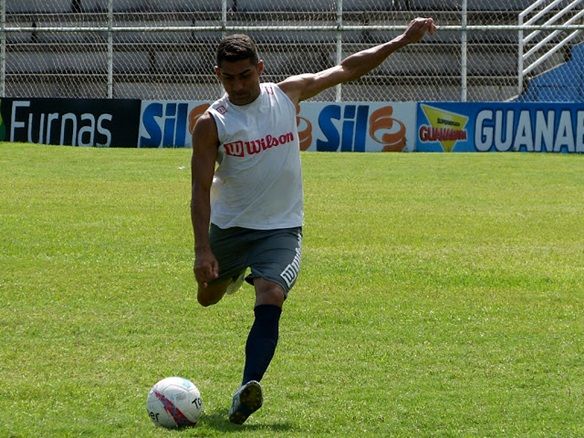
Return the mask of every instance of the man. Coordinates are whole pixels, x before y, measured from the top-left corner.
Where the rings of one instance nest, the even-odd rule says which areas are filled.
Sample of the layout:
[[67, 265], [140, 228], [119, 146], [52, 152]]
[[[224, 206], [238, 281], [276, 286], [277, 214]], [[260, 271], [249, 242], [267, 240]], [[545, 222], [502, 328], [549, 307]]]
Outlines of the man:
[[395, 51], [422, 38], [426, 32], [432, 33], [437, 29], [431, 18], [417, 18], [411, 22], [404, 33], [388, 42], [349, 56], [338, 65], [318, 73], [293, 76], [277, 84], [259, 83], [265, 65], [259, 57], [254, 43], [247, 35], [230, 35], [218, 47], [215, 72], [225, 89], [225, 95], [213, 104], [197, 121], [193, 131], [192, 182], [191, 216], [195, 239], [195, 255], [194, 272], [198, 286], [197, 299], [202, 306], [215, 305], [225, 294], [236, 291], [243, 281], [246, 268], [252, 270], [245, 280], [255, 287], [255, 318], [246, 342], [242, 384], [233, 396], [229, 419], [232, 423], [241, 424], [263, 404], [260, 382], [273, 357], [278, 339], [279, 321], [283, 304], [299, 273], [302, 235], [303, 201], [298, 135], [295, 116], [298, 104], [330, 87], [359, 78], [376, 67]]

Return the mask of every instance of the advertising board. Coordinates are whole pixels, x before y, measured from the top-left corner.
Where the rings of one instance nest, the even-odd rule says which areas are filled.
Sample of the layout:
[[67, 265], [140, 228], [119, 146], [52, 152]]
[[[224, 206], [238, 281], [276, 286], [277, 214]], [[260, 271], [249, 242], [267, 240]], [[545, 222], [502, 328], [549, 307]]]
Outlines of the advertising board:
[[[352, 151], [359, 152], [404, 151], [413, 150], [415, 143], [415, 121], [416, 103], [358, 103], [303, 102], [300, 106], [300, 111], [297, 116], [301, 149], [315, 151]], [[196, 119], [209, 107], [209, 101], [142, 101], [138, 147], [192, 147], [191, 135]]]
[[510, 103], [488, 102], [458, 103], [450, 102], [423, 102], [417, 105], [417, 126], [416, 151], [425, 152], [499, 152], [514, 151], [580, 153], [584, 152], [584, 105], [575, 103]]
[[152, 148], [165, 147], [175, 147], [179, 148], [188, 147], [192, 147], [191, 133], [197, 119], [209, 107], [209, 102], [205, 101], [184, 101], [142, 100], [140, 122], [139, 126], [138, 147]]
[[354, 102], [340, 103], [318, 102], [302, 102], [301, 110], [297, 118], [300, 138], [301, 149], [317, 151], [364, 152], [396, 152], [413, 150], [415, 145], [415, 128], [416, 104], [412, 102], [395, 103], [379, 102]]
[[113, 147], [135, 147], [139, 119], [140, 101], [132, 99], [71, 99], [49, 98], [2, 98], [1, 103], [2, 127], [0, 131], [0, 140], [59, 145]]

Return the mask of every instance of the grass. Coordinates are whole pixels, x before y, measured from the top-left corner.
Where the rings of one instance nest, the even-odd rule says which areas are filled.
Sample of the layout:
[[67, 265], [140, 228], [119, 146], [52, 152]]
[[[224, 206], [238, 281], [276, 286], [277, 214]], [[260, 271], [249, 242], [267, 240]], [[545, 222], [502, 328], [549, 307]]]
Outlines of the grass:
[[[232, 426], [225, 420], [231, 394], [240, 379], [245, 338], [252, 319], [253, 294], [250, 287], [206, 310], [195, 303], [192, 273], [192, 234], [189, 215], [190, 150], [140, 150], [57, 147], [0, 143], [0, 437], [72, 436], [121, 437], [178, 436], [430, 436], [584, 436], [584, 188], [584, 156], [545, 154], [348, 154], [303, 153], [306, 213], [302, 274], [285, 307], [278, 350], [264, 381], [266, 405], [242, 427]], [[196, 428], [175, 432], [154, 428], [145, 410], [146, 393], [154, 382], [169, 375], [181, 375], [196, 382], [205, 400], [205, 414]]]

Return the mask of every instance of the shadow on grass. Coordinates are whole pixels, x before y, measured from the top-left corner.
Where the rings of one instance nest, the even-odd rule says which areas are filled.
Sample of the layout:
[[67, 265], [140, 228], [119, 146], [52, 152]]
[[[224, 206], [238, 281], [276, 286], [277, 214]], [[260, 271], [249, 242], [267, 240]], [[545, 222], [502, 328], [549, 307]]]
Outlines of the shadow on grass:
[[242, 425], [235, 425], [229, 422], [228, 418], [227, 411], [217, 411], [213, 412], [205, 413], [199, 420], [198, 424], [202, 426], [211, 428], [224, 433], [250, 432], [256, 430], [271, 431], [275, 433], [280, 432], [291, 431], [292, 425], [288, 423], [273, 423], [263, 422], [260, 424], [250, 424], [246, 423]]

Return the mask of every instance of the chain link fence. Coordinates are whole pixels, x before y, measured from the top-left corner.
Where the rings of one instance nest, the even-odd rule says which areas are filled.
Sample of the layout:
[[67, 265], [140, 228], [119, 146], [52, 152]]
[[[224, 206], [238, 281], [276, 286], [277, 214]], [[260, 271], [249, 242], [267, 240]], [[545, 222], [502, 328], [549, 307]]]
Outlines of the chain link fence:
[[[507, 100], [517, 95], [530, 78], [565, 61], [572, 46], [581, 41], [583, 1], [483, 0], [299, 0], [292, 1], [260, 0], [0, 0], [1, 21], [0, 90], [3, 97], [47, 97], [177, 99], [213, 100], [221, 94], [221, 88], [213, 72], [216, 45], [224, 35], [237, 32], [249, 33], [256, 41], [267, 68], [263, 80], [277, 82], [290, 75], [323, 70], [334, 65], [349, 54], [389, 40], [401, 33], [409, 21], [416, 16], [432, 16], [441, 28], [438, 34], [401, 50], [365, 77], [317, 96], [315, 100], [369, 101], [466, 100]], [[521, 69], [523, 55], [555, 31], [559, 33], [537, 49], [546, 54], [569, 32], [578, 33], [567, 44], [524, 76]], [[575, 4], [553, 28], [548, 25], [550, 10], [527, 25], [518, 23], [520, 13], [537, 3], [543, 4], [541, 10], [553, 3], [553, 11]], [[522, 39], [535, 25], [540, 33], [523, 46]]]

